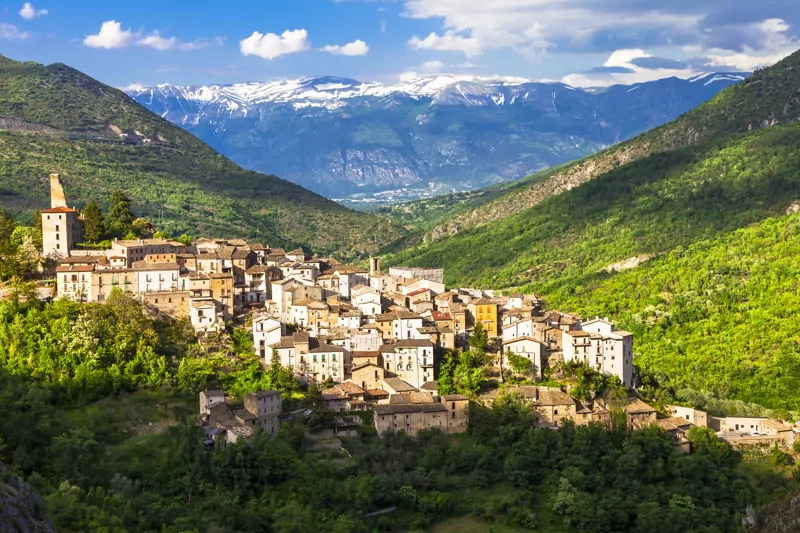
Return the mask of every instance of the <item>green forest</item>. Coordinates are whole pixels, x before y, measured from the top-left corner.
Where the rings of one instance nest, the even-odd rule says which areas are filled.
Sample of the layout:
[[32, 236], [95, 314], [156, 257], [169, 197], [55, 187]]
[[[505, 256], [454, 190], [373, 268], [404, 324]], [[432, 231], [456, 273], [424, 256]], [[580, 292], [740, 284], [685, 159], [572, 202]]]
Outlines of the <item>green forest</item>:
[[[682, 455], [667, 435], [656, 429], [630, 433], [623, 428], [610, 431], [601, 426], [565, 427], [557, 431], [535, 427], [535, 416], [522, 400], [511, 394], [502, 395], [491, 411], [473, 405], [469, 434], [451, 438], [432, 430], [413, 440], [402, 435], [378, 437], [368, 423], [359, 437], [343, 440], [347, 454], [319, 452], [304, 438], [315, 417], [296, 416], [274, 440], [261, 435], [217, 450], [204, 446], [200, 428], [195, 425], [196, 395], [211, 379], [238, 398], [253, 390], [276, 388], [297, 405], [319, 406], [312, 390], [305, 396], [295, 380], [276, 365], [264, 371], [253, 353], [248, 331], [234, 329], [202, 348], [186, 323], [149, 319], [137, 302], [116, 291], [104, 304], [79, 304], [62, 300], [43, 304], [31, 296], [31, 287], [21, 283], [0, 308], [0, 402], [5, 408], [0, 424], [0, 461], [36, 489], [58, 531], [204, 532], [209, 531], [341, 532], [429, 530], [461, 516], [503, 531], [649, 532], [667, 516], [671, 528], [658, 531], [729, 531], [737, 525], [744, 507], [770, 501], [791, 490], [793, 480], [766, 458], [746, 461], [707, 430], [693, 431], [694, 452]], [[473, 353], [480, 353], [487, 339], [475, 337]], [[397, 508], [387, 514], [371, 514], [389, 508]]]

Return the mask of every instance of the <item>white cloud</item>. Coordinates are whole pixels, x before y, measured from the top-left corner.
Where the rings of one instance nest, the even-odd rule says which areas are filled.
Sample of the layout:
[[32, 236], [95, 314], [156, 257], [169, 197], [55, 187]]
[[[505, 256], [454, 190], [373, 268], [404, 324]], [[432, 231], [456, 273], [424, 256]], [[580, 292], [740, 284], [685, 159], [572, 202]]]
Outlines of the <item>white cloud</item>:
[[768, 19], [753, 25], [753, 30], [760, 35], [761, 41], [764, 45], [758, 50], [748, 46], [743, 47], [741, 51], [733, 52], [719, 48], [715, 48], [708, 51], [709, 66], [721, 67], [732, 66], [740, 70], [752, 71], [756, 68], [773, 64], [787, 56], [800, 47], [800, 39], [793, 37], [789, 34], [790, 26], [782, 19]]
[[173, 49], [178, 46], [178, 39], [174, 37], [170, 37], [168, 38], [162, 37], [158, 31], [154, 31], [151, 35], [145, 36], [138, 40], [136, 44], [140, 46], [149, 47], [159, 51], [164, 51]]
[[409, 46], [417, 50], [454, 51], [463, 53], [468, 57], [473, 57], [482, 53], [482, 46], [479, 40], [471, 37], [466, 37], [459, 35], [452, 31], [448, 31], [441, 36], [433, 32], [423, 39], [417, 36], [413, 36], [408, 42]]
[[102, 23], [100, 30], [97, 34], [87, 35], [83, 41], [84, 45], [93, 48], [101, 48], [110, 49], [126, 47], [136, 39], [136, 34], [129, 29], [123, 30], [121, 24], [113, 19]]
[[215, 46], [220, 46], [224, 45], [224, 39], [219, 37], [212, 39], [199, 39], [189, 42], [184, 42], [175, 37], [164, 37], [157, 30], [147, 34], [134, 32], [130, 29], [123, 29], [121, 23], [114, 20], [104, 21], [98, 34], [86, 36], [83, 42], [88, 47], [109, 49], [122, 48], [133, 45], [149, 48], [159, 51], [178, 50], [190, 51]]
[[353, 56], [364, 56], [368, 54], [369, 50], [369, 46], [362, 40], [357, 40], [341, 46], [337, 45], [328, 45], [321, 48], [321, 51], [336, 55]]
[[23, 19], [28, 20], [32, 20], [39, 16], [43, 16], [49, 14], [47, 9], [37, 9], [29, 2], [25, 2], [19, 12], [19, 14]]
[[142, 84], [134, 82], [134, 83], [129, 84], [128, 86], [122, 87], [119, 89], [125, 92], [140, 92], [146, 90], [148, 87]]
[[240, 41], [240, 50], [243, 55], [252, 55], [271, 60], [283, 55], [305, 51], [309, 49], [308, 36], [308, 32], [304, 29], [298, 29], [296, 30], [286, 30], [280, 35], [272, 33], [263, 34], [257, 31], [255, 31], [248, 37]]
[[24, 40], [30, 36], [28, 33], [20, 31], [15, 25], [7, 23], [0, 23], [0, 39], [12, 41], [20, 40]]
[[421, 77], [419, 73], [415, 71], [407, 71], [402, 73], [398, 76], [400, 83], [406, 83], [414, 81]]
[[414, 48], [440, 50], [460, 51], [469, 56], [492, 50], [508, 48], [525, 55], [548, 53], [611, 53], [615, 49], [679, 49], [696, 46], [702, 55], [713, 55], [716, 61], [728, 61], [742, 68], [769, 62], [800, 46], [800, 2], [772, 1], [754, 3], [749, 0], [717, 0], [665, 2], [661, 0], [498, 0], [487, 1], [458, 0], [401, 0], [408, 17], [441, 22], [441, 30], [424, 38], [414, 37], [410, 43]]
[[604, 67], [615, 67], [632, 68], [633, 66], [630, 62], [636, 59], [646, 57], [653, 57], [652, 54], [646, 52], [640, 49], [625, 49], [614, 51], [608, 59], [603, 64]]
[[421, 71], [431, 73], [441, 72], [445, 65], [442, 61], [434, 60], [432, 61], [427, 61], [423, 63], [419, 67]]

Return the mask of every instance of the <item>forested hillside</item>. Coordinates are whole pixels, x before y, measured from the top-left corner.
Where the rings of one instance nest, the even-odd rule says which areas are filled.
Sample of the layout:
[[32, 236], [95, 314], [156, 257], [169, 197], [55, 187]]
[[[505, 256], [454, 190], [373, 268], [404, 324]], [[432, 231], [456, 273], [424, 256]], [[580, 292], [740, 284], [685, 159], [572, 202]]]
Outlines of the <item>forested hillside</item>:
[[[793, 300], [797, 290], [796, 217], [770, 220], [783, 215], [800, 197], [800, 124], [793, 122], [800, 114], [800, 54], [795, 54], [772, 68], [763, 70], [741, 85], [725, 91], [707, 105], [632, 142], [652, 147], [651, 153], [608, 169], [593, 180], [549, 198], [526, 210], [390, 256], [389, 263], [445, 267], [448, 285], [531, 289], [544, 296], [550, 305], [568, 311], [617, 317], [622, 327], [636, 332], [636, 363], [642, 370], [643, 384], [666, 386], [666, 397], [701, 406], [737, 399], [781, 411], [800, 411], [800, 357], [794, 325], [800, 316], [800, 303]], [[625, 262], [632, 270], [615, 273]], [[725, 410], [747, 409], [746, 405], [729, 406]], [[592, 165], [591, 158], [578, 165]]]
[[558, 172], [549, 172], [531, 181], [528, 186], [514, 189], [498, 198], [488, 198], [486, 203], [443, 222], [431, 230], [424, 232], [424, 240], [434, 240], [489, 224], [526, 211], [553, 196], [605, 175], [620, 166], [648, 158], [652, 155], [682, 148], [700, 147], [723, 137], [796, 121], [800, 116], [800, 51], [773, 66], [759, 71], [742, 83], [726, 89], [706, 103], [665, 125], [590, 157], [567, 166]]
[[31, 63], [18, 63], [0, 56], [0, 206], [20, 214], [49, 206], [47, 176], [52, 172], [62, 173], [70, 201], [80, 207], [92, 198], [102, 202], [114, 188], [126, 190], [140, 212], [168, 233], [201, 235], [254, 237], [272, 245], [304, 245], [315, 250], [349, 256], [367, 254], [402, 234], [399, 229], [384, 219], [365, 214], [357, 213], [281, 179], [244, 170], [217, 153], [196, 138], [141, 107], [128, 96], [60, 63], [47, 66]]

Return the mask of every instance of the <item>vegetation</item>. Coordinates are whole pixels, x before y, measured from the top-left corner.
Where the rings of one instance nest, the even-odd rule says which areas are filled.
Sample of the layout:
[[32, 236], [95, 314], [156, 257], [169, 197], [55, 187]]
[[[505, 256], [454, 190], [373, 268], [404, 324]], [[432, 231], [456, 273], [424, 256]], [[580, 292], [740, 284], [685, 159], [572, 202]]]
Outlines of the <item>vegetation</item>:
[[[117, 188], [125, 193], [141, 213], [169, 235], [190, 234], [256, 238], [274, 246], [302, 246], [325, 253], [335, 251], [344, 258], [369, 254], [403, 233], [395, 225], [373, 215], [357, 213], [276, 177], [245, 171], [186, 132], [144, 109], [122, 92], [102, 84], [63, 64], [44, 66], [34, 63], [19, 63], [0, 57], [0, 118], [0, 145], [4, 154], [0, 161], [0, 205], [19, 215], [47, 204], [48, 192], [47, 176], [54, 171], [62, 174], [70, 201], [80, 206], [93, 199], [99, 202]], [[124, 142], [122, 136], [138, 132], [151, 143]]]
[[[727, 531], [736, 529], [741, 511], [758, 496], [738, 470], [739, 457], [723, 444], [700, 438], [696, 453], [681, 455], [658, 429], [629, 433], [596, 427], [566, 427], [557, 431], [532, 427], [532, 412], [512, 397], [500, 397], [493, 411], [475, 411], [471, 433], [456, 440], [437, 432], [423, 433], [418, 440], [399, 435], [348, 440], [345, 444], [352, 452], [352, 459], [329, 459], [304, 446], [302, 425], [289, 425], [277, 439], [260, 436], [215, 450], [204, 447], [198, 428], [181, 420], [187, 412], [187, 401], [157, 392], [124, 394], [98, 401], [80, 401], [59, 386], [46, 385], [0, 372], [0, 397], [7, 408], [0, 424], [4, 445], [0, 457], [42, 494], [58, 531], [216, 531], [335, 532], [419, 530], [448, 517], [472, 514], [475, 520], [515, 530], [594, 532], [629, 531]], [[398, 508], [386, 515], [368, 516], [373, 512], [393, 506]], [[157, 422], [155, 430], [138, 417]]]
[[636, 359], [642, 385], [656, 404], [677, 401], [721, 412], [765, 414], [764, 407], [784, 416], [800, 409], [798, 350], [793, 323], [798, 320], [794, 272], [796, 217], [770, 219], [782, 215], [800, 199], [800, 182], [796, 171], [800, 166], [800, 125], [789, 122], [800, 103], [796, 92], [800, 84], [800, 56], [798, 52], [668, 125], [625, 144], [648, 149], [579, 187], [541, 201], [534, 207], [480, 227], [465, 228], [454, 235], [391, 255], [386, 262], [416, 266], [445, 266], [448, 285], [534, 290], [553, 307], [580, 314], [609, 316], [636, 335]]

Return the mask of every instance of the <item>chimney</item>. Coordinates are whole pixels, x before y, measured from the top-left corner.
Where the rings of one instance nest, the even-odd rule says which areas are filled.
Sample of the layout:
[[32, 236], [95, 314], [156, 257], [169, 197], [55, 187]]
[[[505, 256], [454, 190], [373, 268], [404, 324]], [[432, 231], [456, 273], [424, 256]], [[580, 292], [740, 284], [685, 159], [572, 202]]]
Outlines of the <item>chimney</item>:
[[67, 207], [67, 203], [63, 188], [60, 182], [60, 176], [57, 172], [50, 175], [50, 190], [51, 208], [63, 207]]

